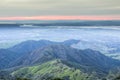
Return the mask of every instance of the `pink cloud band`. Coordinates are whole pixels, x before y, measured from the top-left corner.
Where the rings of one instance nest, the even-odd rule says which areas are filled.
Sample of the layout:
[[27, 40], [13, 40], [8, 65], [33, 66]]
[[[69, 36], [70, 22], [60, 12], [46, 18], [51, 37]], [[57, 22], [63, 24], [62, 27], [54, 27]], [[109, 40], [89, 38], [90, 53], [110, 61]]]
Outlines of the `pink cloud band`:
[[25, 16], [21, 17], [20, 16], [14, 17], [0, 17], [0, 20], [120, 20], [120, 15], [115, 15], [117, 16], [38, 16], [24, 17]]

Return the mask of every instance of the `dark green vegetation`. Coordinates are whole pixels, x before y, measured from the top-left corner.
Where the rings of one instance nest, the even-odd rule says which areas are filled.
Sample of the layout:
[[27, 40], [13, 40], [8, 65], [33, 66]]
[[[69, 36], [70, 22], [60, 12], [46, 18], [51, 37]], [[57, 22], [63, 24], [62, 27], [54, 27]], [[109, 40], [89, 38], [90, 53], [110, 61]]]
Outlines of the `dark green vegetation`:
[[47, 62], [40, 65], [30, 67], [26, 67], [18, 69], [18, 70], [13, 72], [12, 75], [18, 77], [31, 78], [33, 80], [39, 80], [39, 79], [43, 80], [47, 80], [49, 78], [53, 78], [51, 77], [55, 78], [53, 77], [58, 77], [64, 80], [65, 79], [72, 80], [76, 79], [74, 80], [86, 80], [87, 77], [88, 79], [87, 74], [82, 73], [79, 69], [72, 68], [64, 64], [59, 60], [55, 60], [53, 61]]
[[[82, 50], [78, 50], [71, 47], [70, 48], [71, 44], [74, 44], [79, 42], [79, 40], [70, 40], [62, 42], [54, 42], [45, 40], [42, 40], [38, 41], [26, 41], [12, 47], [8, 49], [1, 49], [0, 52], [0, 61], [0, 79], [5, 80], [108, 80], [106, 79], [113, 80], [119, 80], [120, 77], [119, 76], [120, 71], [119, 67], [120, 65], [120, 61], [110, 58], [100, 53], [100, 52], [89, 49]], [[4, 62], [1, 61], [3, 60]]]

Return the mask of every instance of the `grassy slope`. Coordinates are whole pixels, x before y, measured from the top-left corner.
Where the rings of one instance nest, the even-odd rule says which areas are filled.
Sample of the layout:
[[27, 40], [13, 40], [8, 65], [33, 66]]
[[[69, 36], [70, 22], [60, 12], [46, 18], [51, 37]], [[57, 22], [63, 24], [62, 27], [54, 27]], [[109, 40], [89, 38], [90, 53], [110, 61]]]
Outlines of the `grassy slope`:
[[66, 77], [67, 79], [69, 75], [69, 79], [72, 80], [86, 80], [87, 74], [81, 72], [80, 70], [72, 68], [69, 67], [64, 64], [59, 60], [55, 60], [53, 61], [52, 61], [45, 63], [44, 64], [35, 66], [22, 68], [18, 70], [13, 72], [12, 75], [14, 76], [21, 77], [32, 78], [34, 80], [38, 80], [44, 77], [45, 77], [45, 78], [49, 76], [50, 77], [57, 77], [61, 78]]

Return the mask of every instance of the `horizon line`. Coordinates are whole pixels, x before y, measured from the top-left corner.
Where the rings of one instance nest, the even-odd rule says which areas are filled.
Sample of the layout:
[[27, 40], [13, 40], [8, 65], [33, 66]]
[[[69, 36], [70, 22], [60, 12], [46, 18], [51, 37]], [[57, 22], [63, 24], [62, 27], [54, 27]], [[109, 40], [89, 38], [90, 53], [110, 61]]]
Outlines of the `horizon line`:
[[116, 15], [110, 16], [106, 15], [108, 16], [20, 16], [6, 17], [0, 17], [0, 20], [120, 20], [120, 15]]

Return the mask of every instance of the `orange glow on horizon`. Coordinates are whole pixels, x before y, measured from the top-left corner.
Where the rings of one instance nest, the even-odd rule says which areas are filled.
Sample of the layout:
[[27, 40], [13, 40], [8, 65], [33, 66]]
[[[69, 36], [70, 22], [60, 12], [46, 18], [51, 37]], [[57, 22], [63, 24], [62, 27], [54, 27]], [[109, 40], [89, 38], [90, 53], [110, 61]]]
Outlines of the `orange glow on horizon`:
[[0, 20], [120, 20], [120, 15], [116, 16], [38, 16], [24, 17], [25, 16], [21, 17], [20, 16], [14, 17], [0, 17]]

